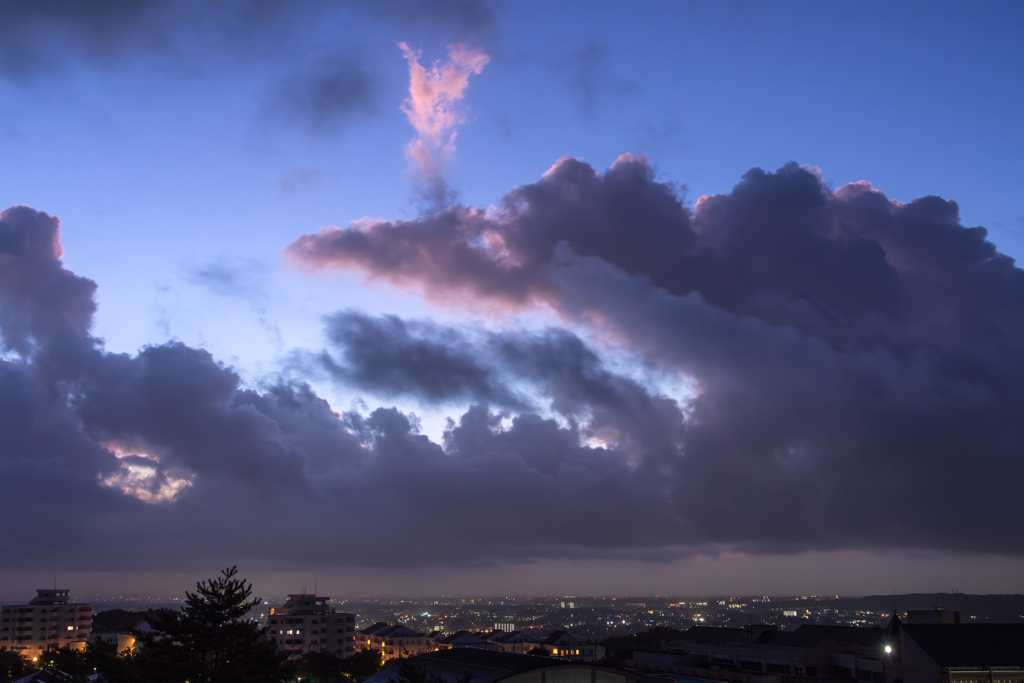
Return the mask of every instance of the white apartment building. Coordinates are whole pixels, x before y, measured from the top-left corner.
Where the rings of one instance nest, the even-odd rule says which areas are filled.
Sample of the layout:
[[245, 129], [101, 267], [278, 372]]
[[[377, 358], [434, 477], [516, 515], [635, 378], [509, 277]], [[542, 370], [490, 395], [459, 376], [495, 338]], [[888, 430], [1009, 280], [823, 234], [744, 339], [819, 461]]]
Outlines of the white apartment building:
[[93, 612], [92, 604], [69, 603], [69, 589], [39, 589], [36, 596], [26, 604], [16, 605], [3, 605], [0, 609], [0, 649], [18, 652], [31, 661], [47, 649], [68, 646], [84, 648], [91, 629]]
[[308, 652], [327, 652], [343, 659], [355, 652], [355, 614], [338, 613], [329, 604], [331, 598], [305, 594], [289, 594], [288, 599], [283, 606], [274, 606], [269, 608], [267, 639], [276, 644], [277, 652], [287, 652], [290, 658], [295, 659]]
[[356, 634], [358, 649], [362, 651], [369, 650], [379, 651], [385, 661], [401, 657], [411, 657], [421, 655], [434, 650], [432, 644], [426, 634], [414, 631], [401, 624], [394, 625], [383, 622], [379, 622], [361, 631]]

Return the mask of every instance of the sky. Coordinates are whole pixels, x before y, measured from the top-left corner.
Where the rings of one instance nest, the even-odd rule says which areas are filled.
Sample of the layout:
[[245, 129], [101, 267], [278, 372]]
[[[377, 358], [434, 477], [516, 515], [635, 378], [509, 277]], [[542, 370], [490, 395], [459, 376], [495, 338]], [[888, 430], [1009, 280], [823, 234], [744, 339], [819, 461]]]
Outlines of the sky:
[[21, 598], [58, 575], [74, 593], [175, 594], [233, 564], [267, 595], [283, 595], [314, 576], [332, 594], [751, 593], [1023, 592], [1024, 477], [1024, 281], [1023, 128], [1024, 7], [1015, 2], [561, 2], [285, 0], [9, 0], [0, 7], [0, 598]]

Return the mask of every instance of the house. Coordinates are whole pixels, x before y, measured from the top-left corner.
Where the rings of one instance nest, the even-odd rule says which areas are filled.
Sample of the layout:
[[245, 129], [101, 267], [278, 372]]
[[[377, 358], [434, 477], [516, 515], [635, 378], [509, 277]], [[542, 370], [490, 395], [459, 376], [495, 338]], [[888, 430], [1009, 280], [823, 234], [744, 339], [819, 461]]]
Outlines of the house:
[[444, 650], [462, 648], [474, 648], [498, 650], [501, 649], [497, 644], [489, 642], [469, 631], [462, 630], [454, 633], [445, 635], [437, 632], [432, 639], [433, 650]]
[[503, 633], [493, 640], [501, 647], [503, 651], [520, 654], [527, 654], [532, 650], [540, 646], [540, 640], [522, 631], [515, 631], [508, 633]]
[[116, 631], [93, 631], [88, 635], [88, 643], [105, 642], [114, 643], [117, 653], [121, 653], [133, 649], [135, 645], [136, 639], [133, 632], [149, 633], [153, 630], [146, 620], [141, 620], [128, 630]]
[[384, 660], [420, 655], [432, 650], [433, 646], [426, 634], [412, 630], [403, 625], [394, 625], [383, 622], [379, 622], [359, 632], [357, 639], [357, 645], [360, 651], [375, 650], [381, 653]]

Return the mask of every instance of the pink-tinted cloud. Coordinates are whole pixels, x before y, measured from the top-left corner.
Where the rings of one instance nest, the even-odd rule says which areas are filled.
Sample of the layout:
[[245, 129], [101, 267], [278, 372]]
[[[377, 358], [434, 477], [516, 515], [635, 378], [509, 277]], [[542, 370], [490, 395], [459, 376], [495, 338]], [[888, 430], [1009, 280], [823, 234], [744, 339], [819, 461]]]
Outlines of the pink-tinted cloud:
[[409, 64], [410, 76], [410, 94], [401, 108], [417, 132], [417, 138], [410, 142], [406, 151], [417, 180], [423, 184], [422, 190], [427, 199], [440, 207], [448, 197], [448, 190], [443, 177], [443, 165], [454, 152], [458, 125], [465, 121], [457, 105], [463, 98], [471, 74], [480, 74], [491, 58], [486, 54], [463, 45], [449, 45], [449, 60], [443, 63], [436, 61], [429, 70], [420, 63], [421, 52], [412, 50], [404, 41], [399, 46]]
[[[684, 407], [680, 457], [664, 446], [646, 463], [667, 462], [674, 510], [689, 528], [711, 530], [708, 537], [762, 550], [798, 549], [810, 542], [849, 548], [895, 543], [910, 547], [940, 547], [953, 541], [964, 550], [1009, 550], [1009, 532], [962, 512], [932, 506], [933, 491], [978, 490], [1021, 478], [1024, 363], [1019, 352], [1024, 334], [1024, 272], [986, 240], [986, 230], [962, 226], [956, 203], [933, 196], [897, 203], [863, 181], [831, 191], [816, 170], [790, 163], [773, 173], [754, 168], [727, 194], [707, 196], [690, 210], [671, 186], [657, 182], [646, 158], [624, 154], [603, 174], [576, 159], [563, 158], [537, 182], [512, 189], [493, 211], [454, 206], [410, 222], [379, 222], [307, 236], [290, 248], [293, 257], [319, 268], [355, 268], [406, 288], [422, 288], [431, 298], [464, 305], [467, 298], [520, 306], [540, 302], [632, 352], [662, 373], [688, 377], [697, 393]], [[895, 514], [866, 521], [865, 510], [889, 510], [889, 500], [902, 502]], [[592, 436], [614, 435], [621, 422], [590, 426]], [[1007, 507], [985, 514], [1023, 522], [1020, 510]], [[675, 444], [671, 411], [665, 412], [663, 443]], [[756, 509], [773, 509], [779, 517], [750, 515]], [[495, 353], [481, 349], [474, 357], [495, 358]], [[575, 354], [556, 355], [565, 366]], [[389, 375], [390, 386], [406, 386]]]

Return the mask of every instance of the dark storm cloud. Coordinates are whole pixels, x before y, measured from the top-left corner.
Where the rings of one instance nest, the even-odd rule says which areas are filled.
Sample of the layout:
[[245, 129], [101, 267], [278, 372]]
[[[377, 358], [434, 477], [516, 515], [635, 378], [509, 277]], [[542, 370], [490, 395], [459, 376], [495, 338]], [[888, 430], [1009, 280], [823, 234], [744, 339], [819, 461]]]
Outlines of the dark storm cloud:
[[[674, 524], [682, 521], [687, 533], [665, 532], [677, 542], [716, 542], [769, 551], [811, 548], [916, 547], [1020, 553], [1024, 550], [1016, 530], [1024, 520], [1011, 488], [1024, 474], [1024, 389], [1024, 273], [987, 241], [985, 229], [961, 226], [956, 203], [935, 197], [895, 203], [863, 182], [830, 191], [816, 174], [791, 163], [774, 174], [752, 169], [729, 194], [701, 198], [690, 211], [671, 187], [657, 183], [643, 157], [623, 156], [603, 175], [578, 160], [563, 159], [537, 183], [512, 190], [496, 212], [455, 207], [416, 221], [361, 223], [348, 230], [326, 229], [297, 241], [288, 250], [294, 260], [311, 268], [353, 268], [456, 306], [475, 299], [516, 307], [539, 302], [641, 357], [650, 367], [692, 381], [697, 393], [662, 446], [650, 450], [644, 462], [662, 467]], [[959, 505], [951, 502], [966, 491], [985, 498], [984, 504]]]
[[340, 351], [344, 361], [340, 363], [326, 353], [321, 359], [324, 367], [337, 379], [343, 383], [393, 396], [411, 395], [430, 402], [481, 401], [520, 408], [525, 407], [525, 400], [507, 387], [497, 370], [475, 349], [470, 341], [456, 331], [426, 322], [407, 322], [393, 316], [374, 318], [355, 312], [345, 312], [329, 318], [327, 328], [328, 337]]
[[377, 318], [350, 311], [331, 317], [328, 322], [328, 336], [343, 360], [324, 353], [318, 360], [340, 383], [365, 389], [385, 397], [412, 396], [426, 403], [481, 402], [521, 411], [539, 408], [529, 396], [545, 399], [549, 408], [572, 421], [584, 436], [616, 444], [637, 456], [657, 460], [678, 456], [684, 428], [683, 411], [675, 400], [650, 394], [641, 384], [608, 370], [599, 356], [574, 334], [553, 328], [538, 332], [495, 332], [449, 328], [424, 321], [405, 321], [391, 315]]
[[[417, 221], [364, 223], [351, 230], [326, 230], [295, 243], [291, 256], [319, 267], [352, 267], [458, 305], [550, 306], [570, 324], [587, 328], [589, 343], [565, 329], [499, 331], [345, 312], [328, 320], [328, 365], [339, 381], [380, 395], [474, 404], [452, 420], [439, 443], [418, 432], [416, 416], [388, 407], [339, 415], [306, 385], [277, 382], [253, 388], [206, 352], [178, 344], [149, 347], [133, 355], [107, 353], [90, 332], [95, 284], [62, 268], [56, 219], [21, 206], [0, 218], [0, 328], [8, 354], [0, 362], [0, 493], [0, 544], [29, 549], [4, 559], [8, 566], [106, 569], [203, 568], [217, 562], [357, 564], [415, 566], [545, 557], [663, 558], [720, 547], [763, 552], [840, 548], [917, 548], [1021, 554], [1023, 513], [1016, 501], [1024, 448], [1024, 273], [986, 241], [985, 230], [960, 226], [956, 204], [934, 197], [895, 203], [862, 182], [831, 191], [811, 172], [791, 164], [774, 173], [753, 170], [729, 193], [684, 206], [671, 187], [657, 183], [643, 157], [623, 157], [604, 175], [575, 160], [563, 160], [537, 183], [514, 190], [496, 211], [450, 208]], [[636, 358], [668, 383], [689, 382], [693, 395], [666, 396], [614, 370], [605, 347]]]
[[696, 239], [687, 209], [681, 205], [672, 188], [652, 182], [652, 172], [642, 159], [627, 157], [619, 160], [603, 177], [581, 162], [565, 157], [539, 183], [516, 188], [503, 199], [496, 220], [483, 211], [457, 206], [416, 221], [362, 223], [347, 230], [328, 228], [301, 238], [288, 247], [288, 255], [304, 266], [314, 269], [355, 267], [399, 285], [423, 288], [430, 295], [440, 299], [465, 294], [515, 305], [556, 296], [550, 269], [557, 245], [565, 241], [580, 255], [596, 256], [634, 272], [656, 272], [665, 278], [685, 277], [678, 267], [678, 258], [693, 246]]
[[[392, 408], [338, 415], [305, 385], [275, 384], [259, 389], [242, 387], [239, 377], [205, 352], [176, 343], [145, 348], [135, 355], [107, 353], [90, 332], [95, 284], [62, 268], [56, 219], [20, 206], [1, 216], [3, 338], [14, 354], [0, 363], [0, 513], [8, 523], [0, 531], [0, 542], [25, 551], [4, 556], [5, 566], [110, 569], [193, 568], [244, 557], [267, 562], [300, 561], [338, 564], [405, 565], [478, 562], [482, 559], [601, 554], [623, 549], [644, 553], [671, 529], [680, 528], [664, 495], [650, 499], [664, 482], [627, 437], [600, 431], [601, 446], [584, 446], [591, 421], [579, 418], [566, 425], [531, 414], [495, 413], [480, 403], [452, 423], [441, 446], [417, 432], [415, 419]], [[496, 337], [484, 343], [512, 345], [501, 351], [505, 363], [539, 373], [561, 354], [581, 355], [580, 371], [562, 369], [563, 403], [574, 407], [587, 392], [598, 394], [619, 383], [575, 338], [559, 333], [511, 340]], [[426, 361], [472, 368], [453, 351], [446, 356], [428, 344], [444, 337], [445, 330], [388, 319], [350, 319], [339, 343], [378, 341], [387, 333], [406, 346], [427, 348]], [[663, 522], [635, 532], [633, 520], [640, 514], [656, 514]], [[454, 351], [472, 352], [476, 340], [451, 338]], [[494, 527], [494, 514], [515, 515], [517, 523]]]
[[46, 345], [59, 340], [76, 340], [87, 336], [96, 307], [93, 297], [96, 287], [95, 283], [64, 270], [59, 263], [62, 253], [58, 220], [43, 213], [38, 213], [27, 207], [17, 206], [0, 213], [0, 331], [4, 347], [26, 356], [35, 345]]

